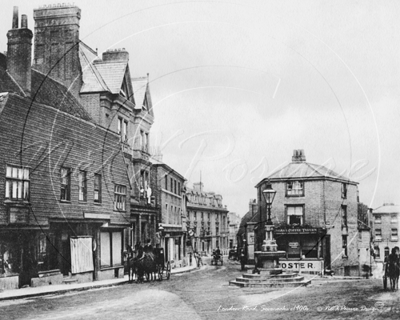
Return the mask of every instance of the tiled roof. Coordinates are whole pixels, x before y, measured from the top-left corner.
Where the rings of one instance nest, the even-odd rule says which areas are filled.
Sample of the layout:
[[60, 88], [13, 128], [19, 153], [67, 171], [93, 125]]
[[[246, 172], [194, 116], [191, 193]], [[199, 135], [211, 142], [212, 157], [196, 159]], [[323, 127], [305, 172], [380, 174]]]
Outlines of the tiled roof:
[[93, 62], [99, 59], [96, 53], [92, 49], [82, 42], [80, 42], [79, 47], [79, 54], [82, 71], [83, 85], [80, 92], [83, 93], [91, 92], [95, 92], [110, 91], [96, 67], [94, 66]]
[[386, 204], [388, 205], [384, 205], [373, 210], [373, 213], [389, 213], [387, 214], [394, 213], [400, 213], [400, 206], [398, 205], [390, 204]]
[[128, 61], [106, 61], [96, 60], [94, 62], [94, 66], [98, 71], [103, 79], [109, 90], [113, 94], [119, 94], [121, 89], [126, 70], [127, 69]]
[[350, 182], [354, 182], [343, 176], [338, 174], [331, 170], [323, 166], [302, 161], [300, 162], [292, 162], [268, 176], [267, 179], [286, 179], [299, 178], [303, 179], [312, 178], [328, 178], [336, 180], [340, 180]]
[[144, 102], [145, 97], [148, 83], [147, 77], [141, 77], [139, 78], [133, 78], [132, 81], [132, 85], [134, 93], [134, 96], [136, 104], [135, 109], [142, 109]]
[[37, 71], [32, 69], [32, 85], [31, 96], [34, 101], [40, 103], [53, 107], [59, 110], [75, 116], [88, 121], [91, 121], [91, 117], [89, 115], [74, 96], [64, 85], [41, 73]]
[[[75, 97], [68, 90], [64, 85], [41, 73], [33, 69], [32, 68], [31, 93], [31, 98], [36, 102], [44, 104], [55, 108], [59, 110], [78, 117], [85, 120], [89, 121], [92, 119]], [[0, 92], [8, 92], [15, 93], [21, 96], [24, 96], [24, 94], [16, 83], [9, 74], [2, 68], [0, 68]]]
[[11, 92], [16, 93], [23, 96], [24, 94], [20, 87], [18, 85], [8, 72], [4, 71], [6, 70], [2, 68], [0, 68], [0, 92]]

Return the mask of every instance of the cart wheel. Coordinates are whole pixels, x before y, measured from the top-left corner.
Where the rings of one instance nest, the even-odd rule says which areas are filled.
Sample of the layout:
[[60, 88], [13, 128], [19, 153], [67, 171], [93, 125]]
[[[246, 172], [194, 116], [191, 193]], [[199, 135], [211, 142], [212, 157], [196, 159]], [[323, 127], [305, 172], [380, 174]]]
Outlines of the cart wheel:
[[166, 279], [169, 280], [170, 278], [171, 270], [171, 266], [169, 261], [168, 260], [166, 267]]

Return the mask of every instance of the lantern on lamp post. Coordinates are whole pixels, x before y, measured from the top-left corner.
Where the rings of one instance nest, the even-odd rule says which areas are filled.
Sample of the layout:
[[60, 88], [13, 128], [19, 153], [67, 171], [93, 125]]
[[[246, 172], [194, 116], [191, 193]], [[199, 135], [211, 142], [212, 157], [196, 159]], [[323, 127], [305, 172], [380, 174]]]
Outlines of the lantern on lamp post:
[[271, 218], [271, 206], [275, 196], [276, 192], [276, 190], [272, 189], [271, 183], [269, 182], [268, 182], [265, 189], [262, 191], [265, 201], [266, 205], [267, 221], [265, 226], [266, 236], [266, 240], [270, 241], [273, 240], [273, 234], [272, 236], [273, 230], [273, 224]]

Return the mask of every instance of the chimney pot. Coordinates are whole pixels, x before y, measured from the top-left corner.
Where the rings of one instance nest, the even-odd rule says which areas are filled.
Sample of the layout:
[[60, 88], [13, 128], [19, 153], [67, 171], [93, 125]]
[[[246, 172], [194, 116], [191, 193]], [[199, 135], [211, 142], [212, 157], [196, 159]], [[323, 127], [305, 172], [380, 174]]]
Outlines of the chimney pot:
[[12, 25], [12, 29], [18, 29], [18, 23], [19, 25], [18, 17], [19, 19], [18, 14], [18, 6], [14, 6], [13, 9], [13, 16]]
[[28, 28], [27, 17], [26, 13], [25, 15], [24, 13], [22, 16], [21, 14], [21, 28], [25, 28], [24, 29]]

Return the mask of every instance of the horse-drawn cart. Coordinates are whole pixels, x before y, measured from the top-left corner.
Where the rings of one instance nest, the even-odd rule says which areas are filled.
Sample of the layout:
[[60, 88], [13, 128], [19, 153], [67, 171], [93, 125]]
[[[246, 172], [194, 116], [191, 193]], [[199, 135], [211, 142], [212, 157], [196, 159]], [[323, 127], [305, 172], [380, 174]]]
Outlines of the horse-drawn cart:
[[158, 275], [158, 280], [162, 280], [165, 279], [169, 280], [170, 279], [171, 269], [171, 265], [169, 261], [168, 260], [165, 264], [164, 253], [163, 248], [155, 248], [154, 251], [155, 258], [157, 271]]
[[157, 248], [152, 250], [152, 252], [142, 252], [135, 257], [128, 260], [129, 272], [129, 281], [133, 280], [135, 274], [136, 282], [143, 282], [146, 278], [146, 281], [154, 280], [158, 279], [160, 281], [164, 279], [170, 279], [171, 269], [171, 265], [169, 261], [165, 262], [164, 257], [164, 253], [163, 248]]
[[222, 267], [223, 263], [223, 258], [221, 254], [216, 252], [213, 252], [211, 261], [211, 265], [215, 265], [217, 266], [219, 262]]

